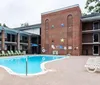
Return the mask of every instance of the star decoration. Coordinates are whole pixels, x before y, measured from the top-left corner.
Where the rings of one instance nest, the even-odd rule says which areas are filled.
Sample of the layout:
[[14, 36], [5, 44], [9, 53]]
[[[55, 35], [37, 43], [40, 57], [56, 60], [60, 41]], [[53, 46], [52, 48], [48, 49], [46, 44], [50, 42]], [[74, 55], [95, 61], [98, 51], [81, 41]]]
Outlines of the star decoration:
[[64, 42], [64, 39], [62, 37], [61, 42]]

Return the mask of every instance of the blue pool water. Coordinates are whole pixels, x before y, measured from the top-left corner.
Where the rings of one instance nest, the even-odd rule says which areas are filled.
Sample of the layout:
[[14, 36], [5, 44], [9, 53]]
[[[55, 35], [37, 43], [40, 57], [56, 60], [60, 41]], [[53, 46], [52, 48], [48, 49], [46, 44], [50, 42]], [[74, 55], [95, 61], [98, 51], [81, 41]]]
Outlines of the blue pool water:
[[[14, 58], [4, 58], [0, 59], [0, 65], [4, 66], [11, 69], [12, 71], [18, 74], [26, 74], [26, 57], [18, 57]], [[49, 61], [62, 58], [64, 57], [60, 57], [56, 56], [58, 57], [54, 56], [29, 56], [27, 57], [28, 63], [28, 74], [33, 74], [38, 73], [42, 71], [41, 67], [41, 63], [48, 61]]]

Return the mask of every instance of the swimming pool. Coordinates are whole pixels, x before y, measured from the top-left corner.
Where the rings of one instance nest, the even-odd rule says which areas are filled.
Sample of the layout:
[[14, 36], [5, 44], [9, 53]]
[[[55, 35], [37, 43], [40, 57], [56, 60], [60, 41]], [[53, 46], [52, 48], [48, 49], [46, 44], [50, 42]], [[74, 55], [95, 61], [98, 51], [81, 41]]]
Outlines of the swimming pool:
[[[1, 67], [5, 68], [8, 72], [14, 74], [25, 75], [26, 73], [26, 59], [27, 61], [27, 74], [30, 74], [28, 75], [32, 74], [36, 74], [42, 72], [44, 69], [42, 64], [44, 64], [42, 63], [46, 62], [59, 59], [63, 58], [65, 57], [59, 56], [27, 56], [25, 57], [17, 57], [5, 58], [1, 58], [0, 61], [0, 67]], [[41, 66], [42, 65], [42, 68]]]

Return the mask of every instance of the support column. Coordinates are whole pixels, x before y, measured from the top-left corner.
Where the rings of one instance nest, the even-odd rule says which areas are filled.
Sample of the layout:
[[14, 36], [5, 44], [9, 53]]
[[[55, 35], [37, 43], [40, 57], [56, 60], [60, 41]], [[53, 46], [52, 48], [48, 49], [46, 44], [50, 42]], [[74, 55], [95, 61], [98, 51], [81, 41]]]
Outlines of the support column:
[[1, 32], [2, 39], [1, 40], [1, 50], [5, 50], [5, 34], [3, 29]]
[[31, 36], [29, 34], [28, 39], [28, 53], [31, 54]]
[[38, 48], [39, 44], [38, 40], [39, 42], [38, 37], [37, 35], [37, 46], [38, 44], [37, 49], [37, 55], [39, 52], [38, 53], [39, 49], [38, 51], [39, 46]]
[[17, 50], [20, 50], [20, 33], [17, 33]]

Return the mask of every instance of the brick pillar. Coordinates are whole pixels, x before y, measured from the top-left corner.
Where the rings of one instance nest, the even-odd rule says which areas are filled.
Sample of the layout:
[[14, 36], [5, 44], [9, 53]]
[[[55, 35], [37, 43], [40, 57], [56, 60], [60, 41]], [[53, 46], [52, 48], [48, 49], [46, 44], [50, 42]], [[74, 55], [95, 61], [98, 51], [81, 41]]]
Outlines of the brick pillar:
[[2, 39], [1, 40], [1, 50], [5, 50], [5, 34], [3, 29], [1, 32]]
[[29, 34], [28, 39], [28, 53], [31, 54], [31, 36]]
[[17, 33], [17, 50], [20, 50], [20, 33]]

